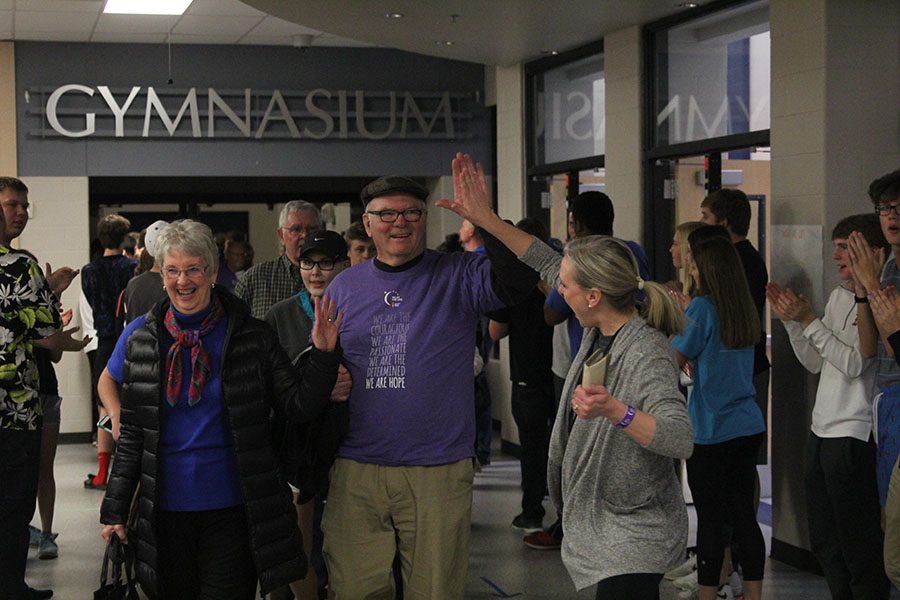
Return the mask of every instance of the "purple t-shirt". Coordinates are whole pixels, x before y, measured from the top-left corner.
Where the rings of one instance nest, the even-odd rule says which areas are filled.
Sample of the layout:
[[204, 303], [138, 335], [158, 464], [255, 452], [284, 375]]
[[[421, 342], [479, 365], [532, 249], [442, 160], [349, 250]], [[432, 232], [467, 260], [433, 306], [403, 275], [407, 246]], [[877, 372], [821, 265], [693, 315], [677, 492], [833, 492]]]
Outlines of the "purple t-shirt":
[[344, 314], [340, 335], [343, 359], [354, 380], [349, 402], [350, 427], [337, 456], [380, 465], [439, 465], [457, 461], [474, 455], [474, 379], [472, 364], [477, 320], [484, 312], [503, 306], [490, 285], [490, 262], [486, 257], [471, 253], [446, 254], [427, 250], [421, 260], [407, 271], [384, 272], [369, 260], [339, 274], [326, 291]]

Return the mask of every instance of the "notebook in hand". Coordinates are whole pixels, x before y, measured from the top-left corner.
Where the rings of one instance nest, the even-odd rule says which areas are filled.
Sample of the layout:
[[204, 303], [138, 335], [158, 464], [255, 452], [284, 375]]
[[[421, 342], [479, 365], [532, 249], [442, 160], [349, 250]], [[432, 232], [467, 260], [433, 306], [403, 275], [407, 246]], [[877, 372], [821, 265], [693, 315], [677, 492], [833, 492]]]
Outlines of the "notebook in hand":
[[595, 352], [585, 360], [582, 376], [582, 385], [605, 385], [607, 368], [609, 360], [609, 355], [604, 348]]

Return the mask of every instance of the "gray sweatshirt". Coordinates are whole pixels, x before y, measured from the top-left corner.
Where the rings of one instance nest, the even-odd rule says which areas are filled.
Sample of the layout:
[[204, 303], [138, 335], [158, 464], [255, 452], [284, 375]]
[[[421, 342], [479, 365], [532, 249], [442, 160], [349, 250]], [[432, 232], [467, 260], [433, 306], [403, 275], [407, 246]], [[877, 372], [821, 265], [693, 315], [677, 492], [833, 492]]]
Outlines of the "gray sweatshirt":
[[[611, 346], [606, 385], [611, 395], [656, 418], [656, 431], [647, 448], [640, 445], [606, 418], [576, 419], [570, 432], [568, 424], [574, 388], [580, 384], [581, 367], [598, 334], [597, 328], [586, 328], [580, 349], [568, 373], [553, 430], [548, 463], [548, 489], [554, 505], [562, 511], [563, 531], [562, 559], [577, 589], [582, 589], [607, 578], [628, 573], [663, 573], [683, 560], [688, 530], [687, 512], [672, 458], [686, 459], [693, 451], [693, 436], [685, 400], [678, 388], [678, 373], [667, 338], [637, 314], [619, 332]], [[538, 271], [546, 282], [557, 287], [561, 256], [536, 239], [520, 259]]]

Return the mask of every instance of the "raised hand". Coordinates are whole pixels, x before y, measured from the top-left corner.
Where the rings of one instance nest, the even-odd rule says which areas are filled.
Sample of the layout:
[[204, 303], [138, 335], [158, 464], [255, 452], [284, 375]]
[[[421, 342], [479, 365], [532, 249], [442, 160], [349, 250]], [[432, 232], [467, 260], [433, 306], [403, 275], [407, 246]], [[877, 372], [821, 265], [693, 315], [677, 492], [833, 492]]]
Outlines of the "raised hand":
[[886, 336], [890, 335], [900, 329], [900, 295], [892, 286], [881, 290], [875, 290], [869, 294], [869, 304], [879, 330]]
[[669, 288], [669, 295], [673, 298], [683, 311], [687, 310], [687, 308], [692, 300], [691, 296], [679, 290], [673, 288]]
[[330, 352], [336, 347], [340, 325], [343, 318], [343, 313], [337, 312], [333, 301], [327, 295], [320, 298], [314, 298], [314, 312], [315, 320], [311, 334], [311, 339], [314, 346], [320, 350]]
[[477, 226], [484, 226], [493, 214], [490, 190], [486, 181], [481, 163], [475, 164], [468, 154], [457, 153], [452, 162], [452, 168], [454, 187], [454, 198], [450, 200], [445, 199], [436, 201], [436, 205], [450, 210]]
[[885, 261], [885, 254], [882, 248], [874, 249], [869, 245], [862, 233], [855, 231], [848, 236], [848, 251], [850, 262], [850, 266], [854, 281], [856, 295], [862, 295], [880, 289], [880, 281], [881, 271]]
[[62, 267], [53, 272], [49, 261], [46, 264], [45, 276], [52, 291], [58, 297], [66, 290], [74, 279], [78, 274], [80, 270], [67, 267]]

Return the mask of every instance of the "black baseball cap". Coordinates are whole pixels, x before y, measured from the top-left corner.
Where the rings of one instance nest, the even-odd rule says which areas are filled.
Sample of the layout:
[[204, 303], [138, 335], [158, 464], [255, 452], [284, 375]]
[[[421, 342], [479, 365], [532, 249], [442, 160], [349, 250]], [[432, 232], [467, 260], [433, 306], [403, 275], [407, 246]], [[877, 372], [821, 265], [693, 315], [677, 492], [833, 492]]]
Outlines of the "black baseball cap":
[[429, 195], [428, 189], [414, 180], [409, 178], [397, 176], [385, 176], [377, 179], [369, 183], [361, 191], [360, 196], [364, 206], [373, 199], [382, 196], [397, 194], [405, 194], [426, 202]]
[[320, 230], [308, 236], [304, 244], [300, 249], [299, 256], [301, 258], [313, 252], [320, 252], [329, 258], [340, 259], [346, 259], [348, 255], [348, 248], [343, 236], [334, 231], [328, 230]]

